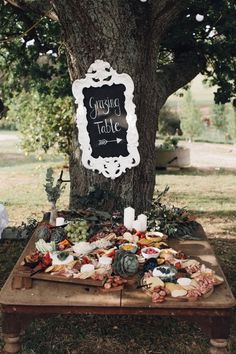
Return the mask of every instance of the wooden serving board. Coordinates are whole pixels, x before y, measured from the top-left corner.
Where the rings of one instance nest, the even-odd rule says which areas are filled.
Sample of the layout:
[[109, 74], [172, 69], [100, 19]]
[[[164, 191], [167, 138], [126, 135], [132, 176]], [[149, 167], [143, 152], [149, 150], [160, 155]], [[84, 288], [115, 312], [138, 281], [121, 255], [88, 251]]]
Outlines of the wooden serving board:
[[[29, 284], [29, 280], [27, 283], [26, 279], [33, 280], [41, 280], [54, 282], [71, 283], [81, 285], [90, 286], [103, 287], [104, 284], [106, 280], [106, 277], [102, 280], [96, 280], [89, 278], [85, 279], [73, 278], [72, 277], [68, 278], [63, 276], [57, 275], [51, 275], [53, 274], [43, 272], [32, 275], [33, 270], [30, 269], [24, 266], [19, 265], [16, 269], [15, 268], [13, 280], [12, 287], [18, 289], [25, 287], [25, 284]], [[27, 286], [32, 288], [33, 284], [32, 283], [31, 286]]]
[[[180, 302], [191, 302], [196, 301], [202, 298], [207, 298], [212, 295], [212, 294], [214, 291], [214, 287], [211, 289], [205, 294], [200, 297], [187, 297], [185, 296], [181, 297], [177, 297], [167, 296], [165, 297], [165, 301]], [[149, 290], [142, 289], [150, 296], [152, 296], [153, 293]]]
[[91, 278], [84, 279], [74, 278], [72, 277], [68, 278], [64, 276], [48, 274], [49, 273], [38, 273], [32, 276], [33, 279], [49, 281], [60, 282], [67, 283], [71, 283], [83, 285], [92, 286], [102, 287], [104, 284], [106, 280], [106, 278], [105, 277], [102, 281], [100, 280], [95, 280]]
[[104, 287], [100, 289], [99, 289], [101, 293], [109, 293], [116, 292], [120, 291], [124, 289], [124, 285], [119, 285], [121, 286], [114, 287], [108, 288], [110, 289], [105, 289]]

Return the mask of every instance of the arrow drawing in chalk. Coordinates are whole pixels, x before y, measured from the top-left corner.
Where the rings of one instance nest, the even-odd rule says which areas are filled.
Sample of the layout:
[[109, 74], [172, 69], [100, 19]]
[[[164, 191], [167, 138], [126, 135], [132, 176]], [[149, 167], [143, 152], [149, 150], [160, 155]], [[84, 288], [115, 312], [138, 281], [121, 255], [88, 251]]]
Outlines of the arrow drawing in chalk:
[[116, 140], [109, 140], [109, 141], [105, 139], [99, 140], [98, 143], [99, 147], [101, 145], [106, 145], [108, 143], [112, 142], [116, 142], [118, 144], [123, 140], [119, 138], [114, 139]]

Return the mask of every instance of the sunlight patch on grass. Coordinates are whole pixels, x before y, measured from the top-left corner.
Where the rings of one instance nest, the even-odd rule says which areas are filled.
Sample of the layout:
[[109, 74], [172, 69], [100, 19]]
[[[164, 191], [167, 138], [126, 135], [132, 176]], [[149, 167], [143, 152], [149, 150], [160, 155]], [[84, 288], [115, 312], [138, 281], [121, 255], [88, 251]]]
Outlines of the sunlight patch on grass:
[[234, 198], [231, 197], [236, 194], [236, 173], [225, 174], [207, 174], [198, 176], [190, 175], [189, 176], [187, 170], [184, 176], [182, 171], [180, 174], [176, 173], [171, 175], [167, 172], [158, 174], [156, 178], [158, 190], [162, 191], [167, 184], [170, 188], [167, 197], [170, 203], [186, 207], [194, 211], [215, 212], [219, 213], [222, 211], [231, 213], [236, 210]]

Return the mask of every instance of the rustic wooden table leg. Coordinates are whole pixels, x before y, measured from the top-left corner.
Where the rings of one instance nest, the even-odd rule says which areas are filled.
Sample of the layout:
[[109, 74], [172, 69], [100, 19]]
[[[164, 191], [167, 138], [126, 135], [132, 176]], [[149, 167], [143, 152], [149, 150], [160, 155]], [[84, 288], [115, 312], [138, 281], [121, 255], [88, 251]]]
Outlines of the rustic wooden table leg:
[[210, 350], [210, 354], [226, 354], [228, 353], [227, 346], [228, 344], [227, 339], [211, 339], [210, 342], [211, 345]]
[[19, 334], [10, 333], [8, 334], [3, 334], [3, 338], [5, 343], [5, 345], [3, 349], [5, 354], [14, 354], [21, 353], [21, 349], [20, 338]]
[[4, 349], [4, 353], [9, 354], [21, 353], [21, 342], [20, 337], [23, 333], [25, 329], [29, 324], [33, 318], [31, 315], [27, 315], [21, 314], [21, 315], [13, 313], [3, 313], [3, 321], [2, 325], [3, 331], [3, 337], [5, 344]]
[[230, 333], [230, 319], [229, 315], [224, 317], [215, 317], [211, 318], [211, 323], [210, 342], [211, 346], [210, 350], [210, 354], [227, 354], [228, 352], [227, 348], [229, 335]]
[[185, 318], [185, 319], [196, 323], [200, 326], [203, 331], [209, 335], [210, 339], [210, 354], [227, 354], [228, 352], [227, 348], [230, 331], [230, 312], [222, 312], [222, 315], [218, 316], [211, 317], [208, 313], [206, 316], [199, 317]]
[[13, 354], [22, 352], [21, 351], [20, 335], [21, 325], [21, 318], [15, 314], [9, 313], [3, 313], [3, 326], [2, 324], [3, 332], [3, 337], [5, 344], [4, 349], [4, 353], [9, 354]]

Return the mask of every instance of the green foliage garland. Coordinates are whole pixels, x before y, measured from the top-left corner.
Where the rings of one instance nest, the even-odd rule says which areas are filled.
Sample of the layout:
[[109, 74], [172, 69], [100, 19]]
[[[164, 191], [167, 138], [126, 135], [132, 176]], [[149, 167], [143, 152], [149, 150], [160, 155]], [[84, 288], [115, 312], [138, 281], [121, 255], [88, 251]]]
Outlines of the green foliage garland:
[[183, 237], [188, 234], [188, 238], [191, 238], [192, 234], [199, 225], [195, 222], [195, 218], [184, 208], [176, 207], [172, 205], [170, 206], [163, 204], [161, 200], [165, 196], [169, 189], [166, 185], [165, 189], [154, 198], [152, 203], [152, 207], [148, 214], [148, 229], [155, 231], [160, 231], [166, 234], [170, 237]]
[[52, 168], [48, 168], [47, 170], [46, 177], [46, 184], [44, 185], [47, 195], [48, 201], [54, 203], [55, 205], [57, 201], [60, 197], [65, 188], [65, 185], [62, 185], [61, 181], [57, 181], [55, 187], [54, 184], [53, 170]]

